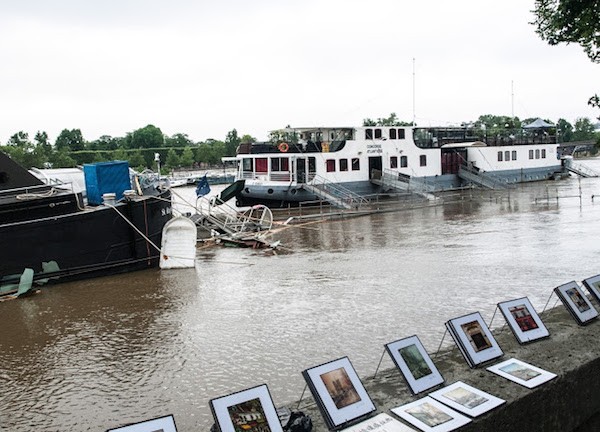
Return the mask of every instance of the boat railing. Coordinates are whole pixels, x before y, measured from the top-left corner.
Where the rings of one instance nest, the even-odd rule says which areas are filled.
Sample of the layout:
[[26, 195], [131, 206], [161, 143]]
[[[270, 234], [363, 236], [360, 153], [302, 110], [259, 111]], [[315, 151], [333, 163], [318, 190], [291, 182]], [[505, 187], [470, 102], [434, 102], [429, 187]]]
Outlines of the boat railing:
[[435, 185], [428, 182], [427, 178], [411, 176], [389, 169], [383, 169], [381, 176], [381, 182], [383, 186], [391, 187], [398, 190], [402, 190], [419, 195], [427, 195], [435, 191]]
[[311, 191], [318, 194], [322, 197], [344, 207], [351, 208], [357, 208], [370, 202], [367, 199], [360, 195], [336, 183], [334, 183], [320, 176], [315, 173], [311, 181], [307, 186], [313, 190]]
[[465, 163], [460, 165], [458, 175], [462, 178], [471, 182], [490, 189], [505, 189], [513, 186], [495, 176], [494, 174], [481, 171], [471, 163]]
[[60, 189], [70, 188], [70, 191], [73, 192], [73, 184], [70, 182], [66, 182], [64, 183], [56, 184], [52, 185], [48, 184], [39, 185], [22, 187], [2, 190], [0, 190], [0, 197], [4, 196], [27, 195], [40, 195], [46, 193], [46, 191], [51, 190], [56, 186], [60, 186]]

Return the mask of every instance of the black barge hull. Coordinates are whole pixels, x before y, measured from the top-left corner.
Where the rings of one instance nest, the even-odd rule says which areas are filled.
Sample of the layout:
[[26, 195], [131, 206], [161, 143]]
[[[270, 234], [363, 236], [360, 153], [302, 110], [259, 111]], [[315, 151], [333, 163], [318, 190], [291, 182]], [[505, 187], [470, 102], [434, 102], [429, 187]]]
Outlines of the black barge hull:
[[162, 234], [163, 225], [171, 218], [170, 190], [158, 196], [137, 197], [117, 204], [113, 207], [107, 206], [50, 217], [0, 225], [0, 277], [12, 279], [16, 282], [25, 268], [33, 268], [35, 282], [62, 282], [121, 273], [151, 268], [158, 266]]

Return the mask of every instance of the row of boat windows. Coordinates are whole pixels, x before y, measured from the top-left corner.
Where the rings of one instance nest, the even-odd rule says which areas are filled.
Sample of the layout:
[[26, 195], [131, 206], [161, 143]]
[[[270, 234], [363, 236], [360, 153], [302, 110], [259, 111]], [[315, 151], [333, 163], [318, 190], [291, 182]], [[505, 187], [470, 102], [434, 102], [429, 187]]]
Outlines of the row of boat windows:
[[[514, 151], [498, 151], [498, 161], [502, 162], [503, 161], [512, 161], [510, 160], [517, 161], [517, 151], [513, 150]], [[546, 159], [546, 149], [529, 149], [529, 160], [537, 159], [541, 159], [539, 158]]]
[[[289, 158], [285, 157], [273, 157], [273, 158], [244, 158], [242, 161], [242, 170], [246, 172], [267, 173], [269, 166], [269, 159], [270, 159], [270, 172], [290, 172], [290, 167]], [[337, 165], [339, 171], [360, 171], [360, 158], [352, 158], [350, 159], [339, 159]], [[389, 160], [390, 169], [403, 168], [408, 168], [408, 156], [391, 156]], [[326, 172], [336, 172], [336, 159], [326, 159]], [[420, 155], [419, 159], [419, 163], [421, 167], [427, 166], [427, 155]], [[309, 166], [309, 170], [314, 171], [316, 161], [314, 157], [308, 157]]]
[[365, 139], [367, 140], [380, 139], [401, 140], [405, 139], [405, 129], [399, 128], [398, 129], [392, 128], [386, 129], [388, 132], [388, 137], [383, 137], [383, 130], [379, 128], [365, 128]]
[[[404, 168], [408, 167], [408, 160], [407, 156], [402, 156], [399, 158], [396, 156], [390, 156], [390, 168], [395, 169], [399, 167]], [[327, 159], [326, 162], [326, 172], [336, 172], [336, 159]], [[339, 171], [348, 171], [348, 159], [339, 159], [338, 162], [339, 167]], [[351, 167], [353, 171], [360, 170], [360, 160], [357, 158], [353, 158], [351, 161]], [[427, 159], [426, 155], [420, 155], [419, 162], [422, 167], [427, 165]], [[400, 165], [397, 163], [400, 162]]]

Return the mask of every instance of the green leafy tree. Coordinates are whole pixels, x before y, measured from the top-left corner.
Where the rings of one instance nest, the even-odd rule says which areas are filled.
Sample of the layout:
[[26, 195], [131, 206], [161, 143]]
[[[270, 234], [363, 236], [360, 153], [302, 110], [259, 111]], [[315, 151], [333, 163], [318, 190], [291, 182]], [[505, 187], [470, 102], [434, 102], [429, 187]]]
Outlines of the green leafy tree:
[[397, 118], [397, 114], [392, 112], [388, 117], [381, 118], [377, 118], [377, 120], [373, 120], [369, 118], [363, 119], [363, 126], [411, 126], [414, 124], [411, 122], [402, 121]]
[[43, 167], [45, 162], [48, 160], [43, 147], [34, 145], [29, 139], [28, 132], [20, 131], [10, 137], [8, 141], [7, 146], [2, 149], [9, 154], [12, 159], [27, 169], [34, 167]]
[[50, 155], [52, 151], [52, 146], [49, 140], [48, 135], [45, 131], [38, 131], [36, 134], [34, 139], [35, 141], [36, 148], [38, 147], [42, 150], [46, 157]]
[[[536, 33], [551, 45], [575, 43], [579, 44], [593, 63], [600, 63], [600, 0], [536, 0], [534, 12], [536, 19], [532, 24], [536, 26]], [[596, 94], [587, 101], [590, 106], [600, 108], [600, 97]]]
[[80, 151], [85, 149], [85, 143], [80, 129], [63, 129], [56, 139], [55, 144], [55, 148], [58, 150], [76, 151]]
[[49, 162], [52, 168], [70, 168], [76, 166], [76, 161], [71, 157], [69, 155], [66, 149], [61, 149], [53, 152], [49, 157]]
[[572, 140], [575, 141], [582, 141], [593, 140], [597, 137], [592, 123], [589, 118], [577, 118], [575, 122], [573, 135]]
[[165, 167], [170, 170], [177, 169], [180, 165], [180, 159], [178, 155], [175, 150], [172, 148], [167, 152], [167, 157], [165, 163]]
[[160, 129], [152, 125], [147, 125], [146, 127], [136, 130], [129, 134], [128, 133], [129, 148], [157, 148], [164, 147], [165, 143], [164, 136]]
[[573, 125], [566, 120], [561, 118], [557, 123], [557, 133], [559, 142], [568, 142], [572, 141], [573, 133]]
[[140, 166], [142, 169], [146, 168], [146, 161], [142, 154], [141, 150], [137, 148], [137, 150], [130, 152], [130, 153], [128, 157], [129, 166], [134, 167], [139, 170]]
[[226, 156], [235, 156], [237, 148], [242, 141], [238, 134], [236, 128], [228, 132], [225, 141], [225, 148]]
[[31, 146], [31, 142], [29, 140], [29, 134], [23, 131], [19, 131], [11, 136], [8, 141], [6, 145], [17, 147], [25, 148]]
[[119, 147], [121, 138], [114, 138], [108, 135], [102, 135], [96, 140], [89, 143], [88, 147], [93, 150], [115, 150]]
[[186, 147], [183, 151], [180, 158], [180, 165], [183, 167], [191, 167], [194, 163], [194, 154], [191, 148], [190, 147]]
[[191, 146], [195, 143], [188, 138], [187, 134], [178, 133], [170, 137], [165, 137], [164, 142], [165, 147], [179, 147], [179, 148]]
[[551, 45], [556, 45], [560, 43], [576, 43], [580, 45], [591, 60], [596, 63], [600, 63], [600, 0], [535, 0], [534, 14], [536, 18], [533, 23], [536, 27], [536, 33]]

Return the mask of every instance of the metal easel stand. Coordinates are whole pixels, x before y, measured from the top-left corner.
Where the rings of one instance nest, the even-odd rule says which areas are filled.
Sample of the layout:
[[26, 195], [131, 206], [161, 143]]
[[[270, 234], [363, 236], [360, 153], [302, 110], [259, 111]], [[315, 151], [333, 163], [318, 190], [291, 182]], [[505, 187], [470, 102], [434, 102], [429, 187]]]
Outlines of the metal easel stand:
[[[555, 293], [555, 291], [553, 290], [548, 299], [542, 311], [539, 315], [541, 316], [545, 312], [550, 301]], [[551, 309], [554, 308], [560, 299], [557, 295], [557, 298], [554, 304]]]

